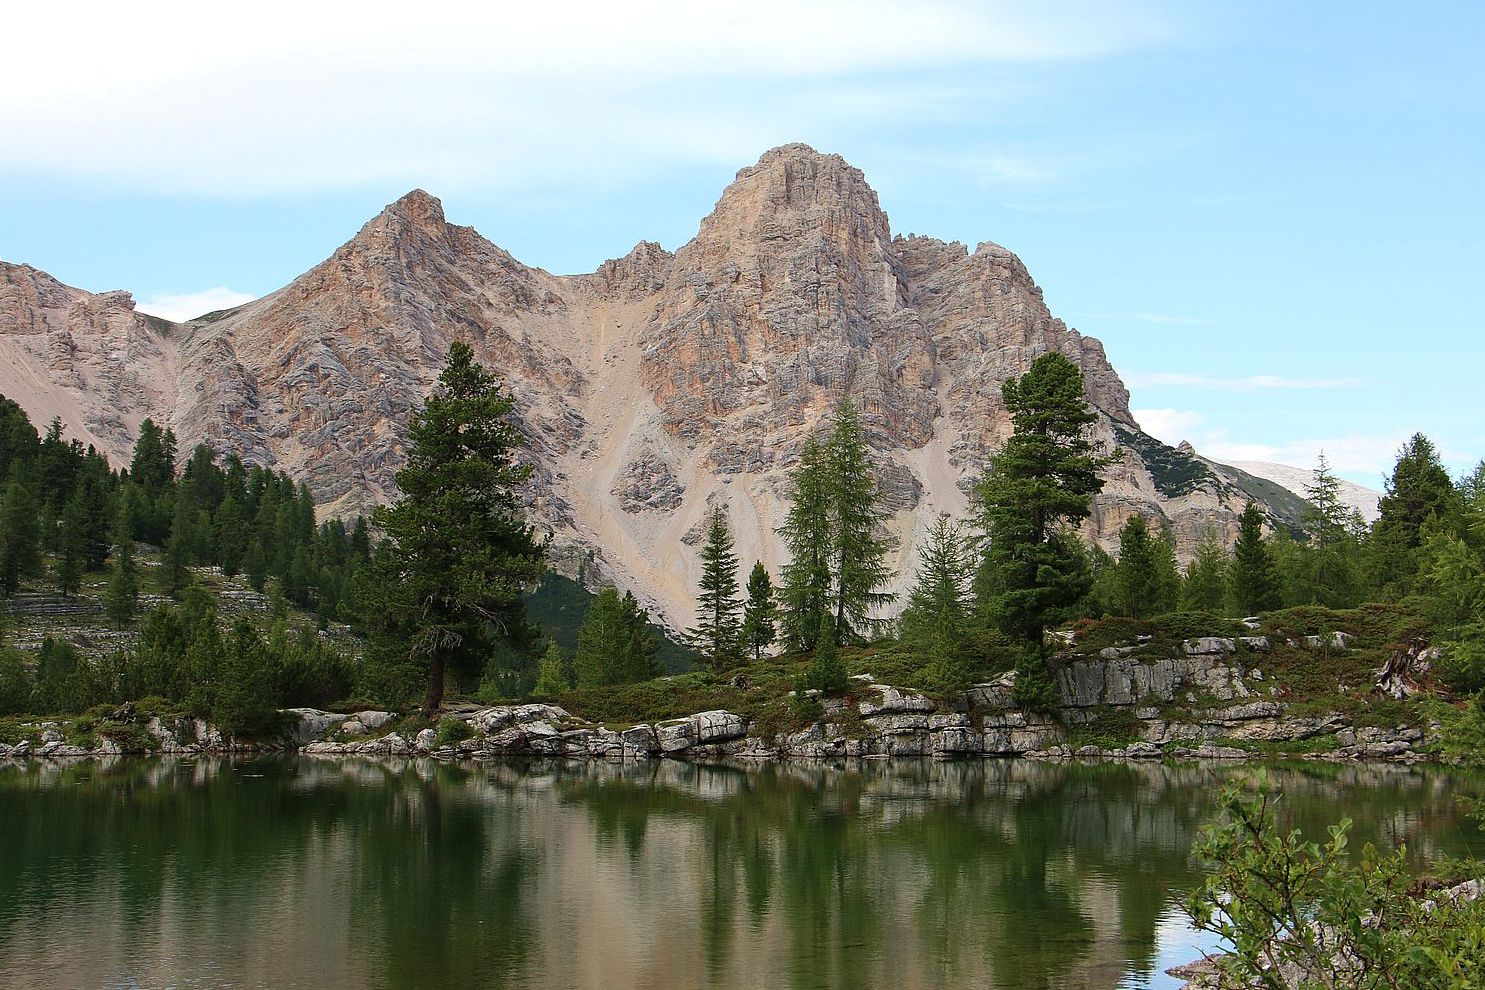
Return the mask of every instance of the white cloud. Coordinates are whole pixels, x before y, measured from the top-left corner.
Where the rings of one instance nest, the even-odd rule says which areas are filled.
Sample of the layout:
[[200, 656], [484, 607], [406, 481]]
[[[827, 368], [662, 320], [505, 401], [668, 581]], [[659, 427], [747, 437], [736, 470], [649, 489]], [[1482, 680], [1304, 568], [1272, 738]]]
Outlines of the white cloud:
[[253, 295], [222, 287], [216, 287], [192, 293], [176, 294], [156, 294], [137, 303], [137, 310], [176, 322], [182, 322], [214, 311], [236, 307], [254, 299]]
[[1223, 377], [1177, 373], [1144, 373], [1136, 372], [1124, 376], [1126, 383], [1134, 387], [1185, 387], [1242, 392], [1272, 389], [1320, 389], [1353, 388], [1363, 386], [1365, 380], [1349, 377], [1319, 378], [1293, 378], [1269, 375], [1258, 375], [1238, 377]]
[[1230, 441], [1215, 438], [1199, 449], [1200, 453], [1219, 461], [1269, 462], [1307, 469], [1315, 467], [1322, 451], [1331, 468], [1339, 474], [1368, 479], [1373, 486], [1381, 476], [1389, 472], [1395, 461], [1397, 452], [1406, 438], [1400, 435], [1359, 435], [1298, 440], [1278, 445]]
[[[785, 139], [826, 139], [846, 127], [877, 119], [884, 101], [909, 111], [969, 113], [961, 100], [912, 77], [955, 67], [1097, 58], [1169, 41], [1176, 32], [1151, 0], [1061, 2], [940, 0], [906, 5], [885, 0], [757, 0], [746, 5], [700, 5], [672, 0], [627, 4], [574, 0], [518, 5], [427, 0], [413, 10], [389, 0], [370, 0], [350, 11], [340, 4], [271, 0], [243, 8], [167, 0], [146, 5], [67, 2], [23, 5], [7, 14], [7, 34], [39, 43], [10, 46], [0, 65], [0, 132], [27, 138], [0, 143], [0, 169], [34, 170], [174, 191], [235, 195], [378, 182], [490, 188], [642, 170], [658, 162], [733, 163]], [[1041, 167], [1017, 156], [990, 156], [978, 165], [992, 181], [1031, 182]]]
[[1166, 408], [1131, 409], [1133, 416], [1146, 433], [1169, 444], [1176, 444], [1183, 440], [1191, 440], [1206, 421], [1206, 417], [1197, 411]]

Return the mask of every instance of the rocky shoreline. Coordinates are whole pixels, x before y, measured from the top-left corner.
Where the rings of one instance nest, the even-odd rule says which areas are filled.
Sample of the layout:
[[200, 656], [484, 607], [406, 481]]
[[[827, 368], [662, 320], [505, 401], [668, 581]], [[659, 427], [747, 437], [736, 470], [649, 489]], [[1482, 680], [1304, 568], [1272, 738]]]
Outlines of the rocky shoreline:
[[[201, 719], [142, 718], [122, 709], [111, 724], [129, 729], [85, 738], [68, 723], [31, 723], [35, 738], [0, 746], [0, 759], [69, 759], [141, 753], [212, 753], [296, 751], [319, 756], [423, 756], [447, 761], [528, 756], [596, 760], [770, 761], [791, 759], [1020, 757], [1036, 759], [1237, 760], [1283, 757], [1333, 761], [1419, 762], [1434, 759], [1436, 725], [1357, 725], [1342, 712], [1295, 711], [1266, 681], [1259, 665], [1268, 646], [1263, 637], [1185, 640], [1177, 656], [1143, 657], [1128, 647], [1108, 648], [1094, 658], [1067, 658], [1056, 670], [1063, 703], [1055, 714], [1030, 713], [1012, 706], [1013, 675], [975, 686], [948, 703], [858, 674], [845, 697], [818, 698], [820, 718], [793, 731], [766, 733], [746, 716], [725, 710], [702, 711], [682, 718], [618, 727], [588, 722], [557, 706], [539, 703], [468, 708], [444, 716], [463, 724], [444, 736], [430, 727], [409, 735], [387, 729], [397, 718], [389, 711], [332, 712], [292, 708], [281, 713], [285, 728], [273, 739], [235, 741]], [[1120, 745], [1079, 744], [1079, 730], [1115, 714], [1128, 729]]]

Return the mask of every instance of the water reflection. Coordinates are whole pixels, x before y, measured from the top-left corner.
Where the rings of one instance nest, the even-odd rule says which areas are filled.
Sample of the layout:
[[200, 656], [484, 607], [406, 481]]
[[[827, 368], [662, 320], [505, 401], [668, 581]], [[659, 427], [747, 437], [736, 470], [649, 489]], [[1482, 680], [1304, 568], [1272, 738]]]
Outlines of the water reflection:
[[[206, 759], [0, 768], [0, 986], [486, 987], [578, 986], [1115, 988], [1171, 985], [1159, 972], [1186, 951], [1169, 899], [1196, 879], [1187, 851], [1212, 802], [1219, 770], [1154, 766], [1064, 766], [1011, 761], [712, 768], [665, 762], [625, 766], [548, 763], [462, 766], [302, 759], [231, 761]], [[1291, 823], [1315, 832], [1344, 813], [1356, 819], [1359, 841], [1404, 841], [1422, 859], [1485, 848], [1485, 838], [1455, 811], [1454, 792], [1470, 785], [1430, 770], [1318, 766], [1277, 770]]]

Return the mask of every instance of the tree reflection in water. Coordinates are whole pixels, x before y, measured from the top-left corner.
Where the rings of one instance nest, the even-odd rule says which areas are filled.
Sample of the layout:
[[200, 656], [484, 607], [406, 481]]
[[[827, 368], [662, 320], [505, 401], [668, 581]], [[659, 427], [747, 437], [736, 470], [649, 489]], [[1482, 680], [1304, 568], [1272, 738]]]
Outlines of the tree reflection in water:
[[[144, 761], [0, 768], [0, 985], [177, 985], [190, 982], [347, 987], [703, 986], [1063, 988], [1162, 985], [1160, 952], [1172, 897], [1196, 879], [1187, 851], [1222, 778], [1241, 769], [999, 762], [698, 767], [680, 763], [450, 765], [302, 759]], [[1309, 765], [1279, 769], [1290, 822], [1316, 834], [1343, 813], [1357, 820], [1356, 841], [1404, 842], [1420, 858], [1464, 853], [1481, 835], [1456, 811], [1453, 796], [1471, 785], [1432, 770]]]

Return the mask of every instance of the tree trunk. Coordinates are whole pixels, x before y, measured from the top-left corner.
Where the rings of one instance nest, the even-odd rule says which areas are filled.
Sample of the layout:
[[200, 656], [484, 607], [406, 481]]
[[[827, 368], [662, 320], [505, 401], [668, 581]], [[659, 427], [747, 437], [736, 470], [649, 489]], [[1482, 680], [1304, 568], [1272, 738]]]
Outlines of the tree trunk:
[[424, 716], [433, 717], [440, 709], [444, 693], [445, 681], [445, 669], [444, 658], [441, 652], [435, 650], [430, 658], [429, 679], [424, 706]]

